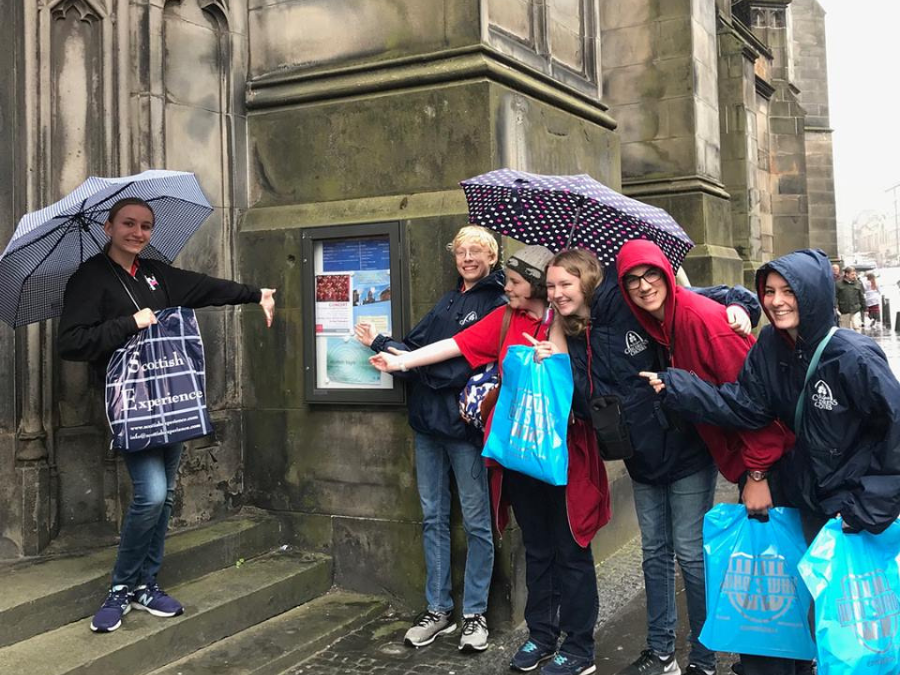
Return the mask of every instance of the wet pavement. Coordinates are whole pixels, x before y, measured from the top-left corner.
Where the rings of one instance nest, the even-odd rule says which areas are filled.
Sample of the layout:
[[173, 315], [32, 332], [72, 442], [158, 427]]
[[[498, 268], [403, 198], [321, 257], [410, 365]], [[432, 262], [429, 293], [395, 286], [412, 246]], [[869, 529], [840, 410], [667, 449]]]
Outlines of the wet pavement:
[[[461, 654], [457, 647], [459, 633], [439, 639], [427, 648], [415, 649], [405, 647], [401, 640], [413, 616], [391, 613], [340, 640], [305, 663], [290, 671], [290, 675], [336, 675], [340, 673], [383, 675], [509, 675], [508, 660], [528, 635], [523, 627], [509, 631], [492, 633], [489, 649], [476, 655]], [[614, 675], [638, 656], [645, 645], [646, 630], [639, 541], [635, 539], [598, 566], [600, 610], [595, 638], [597, 675]], [[882, 328], [865, 331], [883, 347], [896, 375], [900, 376], [900, 335]], [[687, 626], [684, 593], [678, 584], [679, 628], [676, 654], [682, 669], [687, 667]], [[736, 488], [720, 479], [716, 502], [737, 500]], [[719, 654], [718, 675], [730, 673], [735, 656], [731, 654]]]

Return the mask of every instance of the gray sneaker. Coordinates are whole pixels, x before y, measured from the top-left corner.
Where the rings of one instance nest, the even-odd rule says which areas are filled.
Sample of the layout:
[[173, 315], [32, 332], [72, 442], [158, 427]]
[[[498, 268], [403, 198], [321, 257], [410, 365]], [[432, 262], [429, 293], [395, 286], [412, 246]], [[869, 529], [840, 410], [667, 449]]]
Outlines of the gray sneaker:
[[404, 643], [408, 646], [417, 648], [431, 644], [439, 636], [449, 634], [456, 630], [456, 624], [452, 622], [450, 613], [438, 612], [433, 612], [426, 610], [417, 617], [404, 636]]
[[477, 652], [484, 651], [488, 646], [488, 638], [489, 634], [486, 619], [483, 615], [479, 614], [463, 615], [462, 632], [459, 643], [459, 650], [466, 652]]

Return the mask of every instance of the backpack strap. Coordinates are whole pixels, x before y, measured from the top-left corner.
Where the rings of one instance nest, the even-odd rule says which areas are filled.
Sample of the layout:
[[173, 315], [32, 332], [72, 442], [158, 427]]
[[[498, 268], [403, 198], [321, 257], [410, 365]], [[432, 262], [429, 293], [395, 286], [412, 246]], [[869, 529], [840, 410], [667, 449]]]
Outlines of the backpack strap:
[[501, 372], [499, 366], [501, 362], [500, 355], [502, 351], [502, 347], [508, 333], [511, 322], [513, 311], [511, 307], [508, 304], [505, 309], [501, 329], [499, 336], [497, 361], [498, 367], [498, 382], [503, 378], [499, 373]]
[[795, 409], [794, 430], [794, 434], [798, 433], [805, 402], [805, 391], [814, 371], [827, 344], [838, 329], [836, 327], [832, 327], [824, 338], [820, 342], [816, 349], [808, 367], [804, 383]]

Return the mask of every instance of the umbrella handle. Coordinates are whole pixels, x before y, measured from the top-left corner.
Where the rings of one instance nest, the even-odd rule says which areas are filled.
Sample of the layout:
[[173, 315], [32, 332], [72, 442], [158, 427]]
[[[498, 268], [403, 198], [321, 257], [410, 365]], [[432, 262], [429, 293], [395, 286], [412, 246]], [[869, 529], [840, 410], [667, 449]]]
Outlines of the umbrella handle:
[[571, 242], [578, 224], [583, 205], [585, 200], [584, 196], [580, 196], [579, 200], [577, 204], [573, 221], [570, 231], [567, 238], [565, 248], [570, 249]]

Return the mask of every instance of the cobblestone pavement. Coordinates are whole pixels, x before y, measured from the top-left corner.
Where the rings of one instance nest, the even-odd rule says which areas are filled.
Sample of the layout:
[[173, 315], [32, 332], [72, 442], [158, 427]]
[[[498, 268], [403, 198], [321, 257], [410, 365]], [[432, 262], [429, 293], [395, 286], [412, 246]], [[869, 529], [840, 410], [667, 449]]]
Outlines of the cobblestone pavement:
[[[438, 639], [434, 644], [418, 650], [405, 647], [401, 639], [412, 617], [404, 614], [391, 613], [340, 640], [308, 661], [290, 671], [290, 675], [336, 675], [340, 673], [383, 675], [509, 675], [508, 660], [527, 635], [523, 628], [492, 634], [489, 650], [477, 655], [464, 655], [457, 650], [458, 634]], [[600, 610], [596, 635], [597, 675], [613, 675], [637, 656], [645, 643], [645, 611], [639, 542], [635, 539], [598, 567]], [[885, 350], [895, 372], [900, 376], [900, 337], [893, 332], [878, 329], [868, 332]], [[679, 588], [679, 629], [677, 652], [679, 662], [686, 668], [686, 611], [683, 594]], [[716, 501], [735, 501], [736, 489], [721, 480]], [[720, 654], [718, 675], [728, 674], [735, 655]]]

